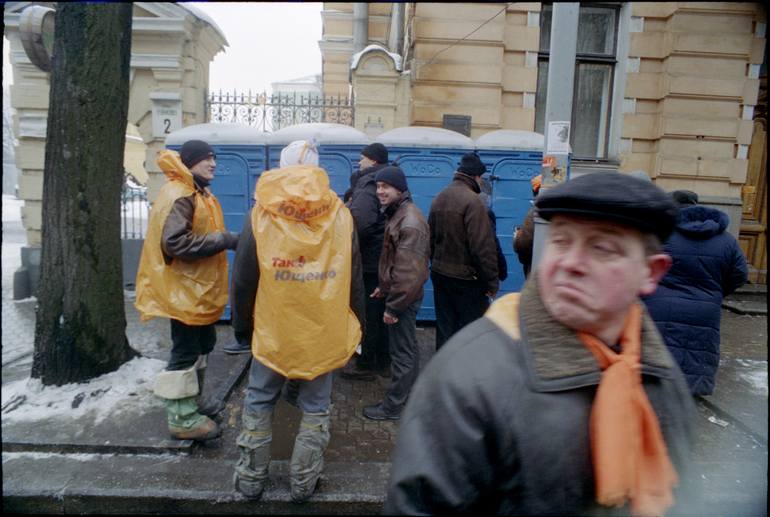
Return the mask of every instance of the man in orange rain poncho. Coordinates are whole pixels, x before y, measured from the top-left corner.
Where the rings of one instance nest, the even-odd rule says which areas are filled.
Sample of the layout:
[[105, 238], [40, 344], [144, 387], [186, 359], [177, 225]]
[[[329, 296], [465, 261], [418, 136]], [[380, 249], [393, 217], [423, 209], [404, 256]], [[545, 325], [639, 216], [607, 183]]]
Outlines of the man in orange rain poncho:
[[238, 235], [226, 230], [220, 205], [207, 186], [213, 180], [216, 164], [214, 152], [210, 145], [200, 140], [190, 140], [184, 144], [179, 152], [167, 150], [159, 153], [157, 160], [168, 180], [161, 188], [152, 208], [136, 280], [136, 306], [143, 322], [155, 316], [170, 318], [172, 346], [168, 367], [156, 379], [155, 394], [165, 400], [170, 435], [177, 439], [206, 440], [220, 435], [217, 423], [201, 413], [197, 396], [202, 392], [203, 374], [208, 353], [213, 349], [216, 340], [215, 323], [220, 319], [227, 301], [227, 267], [226, 250], [237, 247]]
[[254, 208], [247, 214], [233, 266], [232, 289], [233, 329], [238, 340], [250, 339], [253, 357], [244, 402], [242, 431], [236, 440], [241, 455], [235, 467], [234, 482], [236, 489], [249, 498], [259, 499], [267, 482], [274, 407], [287, 380], [297, 380], [298, 389], [297, 404], [303, 412], [291, 459], [289, 476], [292, 501], [303, 502], [312, 495], [323, 467], [323, 453], [329, 441], [330, 405], [333, 371], [345, 365], [361, 340], [365, 314], [362, 269], [357, 235], [350, 212], [330, 188], [327, 173], [318, 166], [318, 154], [312, 142], [294, 141], [281, 152], [281, 168], [264, 172], [257, 183]]

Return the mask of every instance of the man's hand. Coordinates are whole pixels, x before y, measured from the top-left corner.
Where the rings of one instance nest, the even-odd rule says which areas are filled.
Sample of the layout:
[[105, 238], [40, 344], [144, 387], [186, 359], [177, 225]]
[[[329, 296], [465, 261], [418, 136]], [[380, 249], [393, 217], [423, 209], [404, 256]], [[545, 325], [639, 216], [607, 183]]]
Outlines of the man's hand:
[[376, 287], [374, 291], [371, 293], [370, 298], [379, 299], [377, 298], [382, 298], [385, 296], [379, 288], [380, 287]]
[[385, 311], [384, 313], [383, 320], [386, 325], [392, 325], [398, 322], [398, 317], [391, 315], [389, 312]]
[[496, 296], [497, 292], [498, 291], [492, 292], [493, 291], [488, 291], [484, 294], [489, 298], [493, 298]]

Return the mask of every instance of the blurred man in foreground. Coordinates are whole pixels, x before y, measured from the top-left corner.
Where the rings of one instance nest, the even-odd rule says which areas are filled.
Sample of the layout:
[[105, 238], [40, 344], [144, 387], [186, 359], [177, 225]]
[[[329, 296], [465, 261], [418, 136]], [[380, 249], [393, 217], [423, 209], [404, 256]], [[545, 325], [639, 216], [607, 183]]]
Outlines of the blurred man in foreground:
[[521, 292], [497, 299], [484, 316], [459, 332], [432, 358], [416, 384], [401, 420], [384, 512], [406, 514], [555, 515], [598, 515], [608, 510], [602, 506], [624, 506], [628, 501], [633, 515], [662, 515], [674, 502], [672, 489], [684, 474], [691, 442], [691, 419], [694, 409], [685, 381], [638, 297], [653, 292], [672, 261], [659, 250], [674, 226], [675, 207], [668, 196], [652, 184], [617, 173], [593, 173], [562, 184], [540, 194], [536, 202], [538, 215], [551, 223], [543, 257]]

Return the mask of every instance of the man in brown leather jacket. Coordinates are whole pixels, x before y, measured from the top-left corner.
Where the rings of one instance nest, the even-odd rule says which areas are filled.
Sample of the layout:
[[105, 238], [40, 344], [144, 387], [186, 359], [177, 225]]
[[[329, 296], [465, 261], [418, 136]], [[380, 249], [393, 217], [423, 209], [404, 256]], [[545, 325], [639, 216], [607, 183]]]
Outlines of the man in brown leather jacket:
[[403, 171], [398, 166], [387, 166], [379, 171], [375, 177], [377, 184], [377, 195], [388, 221], [384, 233], [384, 238], [378, 271], [379, 285], [370, 296], [374, 298], [385, 298], [385, 309], [383, 320], [388, 329], [389, 347], [391, 358], [391, 383], [382, 402], [364, 408], [363, 415], [372, 420], [395, 420], [399, 418], [419, 371], [419, 357], [416, 340], [416, 317], [424, 295], [423, 286], [428, 277], [429, 239], [429, 228], [420, 210], [412, 201]]
[[482, 316], [489, 306], [489, 298], [494, 297], [499, 287], [497, 254], [494, 235], [484, 202], [479, 198], [481, 176], [487, 170], [476, 153], [469, 153], [463, 156], [451, 184], [438, 194], [432, 203], [429, 216], [431, 259], [431, 277], [433, 285], [436, 315], [436, 346], [437, 350], [455, 333], [469, 323]]

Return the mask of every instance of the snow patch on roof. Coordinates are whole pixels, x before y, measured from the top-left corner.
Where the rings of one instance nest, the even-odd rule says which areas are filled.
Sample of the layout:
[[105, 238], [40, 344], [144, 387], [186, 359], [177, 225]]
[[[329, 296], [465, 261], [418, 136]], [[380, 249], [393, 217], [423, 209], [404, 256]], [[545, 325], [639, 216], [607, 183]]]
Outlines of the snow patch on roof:
[[430, 147], [458, 148], [463, 149], [473, 149], [477, 146], [472, 139], [457, 132], [442, 128], [434, 127], [411, 126], [407, 127], [396, 128], [381, 134], [375, 140], [387, 146]]
[[535, 132], [518, 130], [497, 130], [485, 134], [476, 139], [476, 145], [478, 149], [530, 150], [534, 151], [543, 152], [544, 142], [544, 135]]
[[279, 130], [269, 136], [268, 144], [287, 144], [297, 140], [306, 140], [314, 138], [319, 145], [330, 144], [339, 144], [343, 145], [354, 144], [368, 145], [369, 141], [368, 137], [362, 132], [348, 125], [332, 123], [306, 123], [289, 126]]
[[241, 124], [223, 123], [205, 123], [185, 127], [169, 134], [166, 139], [166, 145], [183, 145], [186, 141], [194, 139], [202, 140], [210, 144], [236, 144], [257, 145], [266, 143], [268, 134], [253, 127]]
[[181, 2], [176, 2], [178, 6], [183, 8], [198, 18], [209, 24], [221, 37], [225, 41], [225, 46], [229, 46], [229, 45], [223, 31], [221, 29], [211, 17], [203, 11], [193, 5], [195, 3]]
[[393, 61], [397, 71], [401, 71], [402, 67], [402, 57], [398, 54], [390, 52], [382, 46], [377, 44], [371, 44], [351, 57], [351, 63], [350, 68], [351, 70], [356, 69], [361, 57], [365, 54], [372, 51], [378, 50], [383, 52], [390, 56]]

